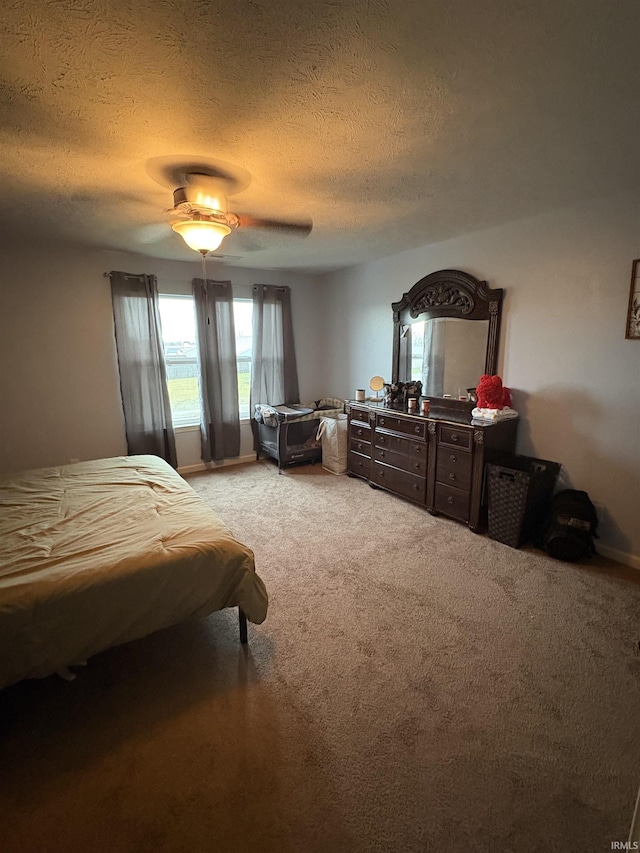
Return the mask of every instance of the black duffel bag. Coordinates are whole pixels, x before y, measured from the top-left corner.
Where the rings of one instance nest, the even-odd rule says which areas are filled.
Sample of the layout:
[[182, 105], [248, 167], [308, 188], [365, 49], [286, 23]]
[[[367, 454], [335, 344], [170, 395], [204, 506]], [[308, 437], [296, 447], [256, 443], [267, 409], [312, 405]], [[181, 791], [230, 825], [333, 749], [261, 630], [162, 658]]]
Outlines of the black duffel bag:
[[565, 489], [556, 493], [551, 500], [546, 522], [542, 526], [539, 540], [536, 544], [554, 558], [571, 562], [577, 562], [590, 557], [596, 553], [594, 542], [598, 521], [596, 510], [587, 493], [579, 490]]

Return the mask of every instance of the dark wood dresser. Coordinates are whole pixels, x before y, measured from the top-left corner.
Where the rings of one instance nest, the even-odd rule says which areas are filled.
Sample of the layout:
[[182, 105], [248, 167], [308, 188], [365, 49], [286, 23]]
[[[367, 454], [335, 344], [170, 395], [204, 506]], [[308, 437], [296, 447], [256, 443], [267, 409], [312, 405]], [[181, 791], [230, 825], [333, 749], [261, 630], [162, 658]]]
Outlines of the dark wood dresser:
[[502, 462], [507, 454], [515, 452], [517, 419], [485, 423], [474, 422], [467, 410], [437, 410], [426, 416], [386, 407], [380, 403], [347, 402], [349, 438], [348, 474], [366, 479], [372, 486], [384, 489], [424, 507], [433, 514], [441, 514], [465, 523], [476, 532], [485, 526], [484, 495], [484, 474], [486, 462]]

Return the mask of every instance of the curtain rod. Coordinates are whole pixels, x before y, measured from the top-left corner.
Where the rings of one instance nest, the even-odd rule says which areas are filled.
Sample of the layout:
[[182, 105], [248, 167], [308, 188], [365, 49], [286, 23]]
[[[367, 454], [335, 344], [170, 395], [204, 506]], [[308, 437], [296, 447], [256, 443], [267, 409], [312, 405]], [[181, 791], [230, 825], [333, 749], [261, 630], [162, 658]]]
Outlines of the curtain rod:
[[[123, 274], [125, 279], [136, 279], [143, 278], [146, 274], [143, 273], [139, 274]], [[113, 271], [111, 272], [104, 272], [102, 277], [106, 277], [110, 278], [114, 274], [119, 271]]]

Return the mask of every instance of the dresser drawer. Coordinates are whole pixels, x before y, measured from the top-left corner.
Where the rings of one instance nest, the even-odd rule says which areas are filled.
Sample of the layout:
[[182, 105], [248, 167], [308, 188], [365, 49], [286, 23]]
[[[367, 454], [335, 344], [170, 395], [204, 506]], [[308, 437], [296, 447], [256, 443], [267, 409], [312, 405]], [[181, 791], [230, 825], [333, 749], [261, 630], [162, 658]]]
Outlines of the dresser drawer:
[[371, 468], [371, 460], [369, 457], [361, 455], [352, 451], [349, 451], [348, 456], [348, 471], [358, 476], [368, 479], [370, 478]]
[[406, 453], [408, 444], [408, 439], [402, 436], [386, 432], [376, 429], [374, 434], [374, 438], [373, 442], [376, 447], [394, 452]]
[[361, 439], [370, 442], [371, 440], [371, 427], [367, 424], [357, 421], [351, 421], [349, 429], [350, 437], [354, 439]]
[[371, 442], [362, 440], [351, 437], [350, 440], [349, 449], [354, 452], [371, 457]]
[[372, 467], [372, 482], [419, 503], [424, 504], [426, 496], [426, 478], [416, 476], [374, 460]]
[[374, 435], [374, 443], [376, 447], [406, 454], [426, 461], [427, 457], [427, 442], [413, 441], [409, 438], [384, 431], [376, 429]]
[[472, 430], [443, 424], [439, 424], [439, 444], [457, 448], [464, 451], [470, 451], [472, 444]]
[[392, 416], [386, 414], [376, 413], [376, 428], [400, 433], [409, 436], [424, 439], [426, 434], [426, 422]]
[[469, 489], [471, 485], [473, 454], [456, 450], [451, 450], [446, 447], [439, 447], [438, 450], [436, 472], [436, 480], [441, 483], [455, 486], [462, 489]]
[[404, 452], [399, 452], [375, 446], [373, 449], [373, 459], [398, 468], [421, 477], [425, 477], [427, 468], [426, 461], [426, 454], [412, 456], [407, 452], [410, 448], [410, 443], [404, 440]]
[[435, 509], [444, 514], [462, 521], [468, 521], [469, 517], [470, 496], [469, 492], [455, 487], [436, 483], [435, 490]]
[[428, 452], [428, 447], [426, 443], [415, 441], [407, 441], [408, 449], [408, 455], [410, 459], [422, 459], [426, 464]]
[[365, 425], [369, 426], [370, 414], [370, 410], [352, 405], [349, 408], [350, 417], [352, 422], [358, 421], [365, 424]]

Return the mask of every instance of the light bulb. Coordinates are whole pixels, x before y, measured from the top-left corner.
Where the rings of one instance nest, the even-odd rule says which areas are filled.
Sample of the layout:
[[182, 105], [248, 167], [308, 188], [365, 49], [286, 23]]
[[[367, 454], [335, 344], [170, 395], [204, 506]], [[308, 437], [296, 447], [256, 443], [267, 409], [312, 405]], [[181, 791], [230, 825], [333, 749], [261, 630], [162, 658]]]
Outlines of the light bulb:
[[231, 232], [231, 228], [221, 223], [201, 220], [189, 220], [177, 222], [171, 226], [184, 240], [187, 245], [192, 249], [199, 252], [210, 252], [216, 250], [221, 244], [223, 239]]

